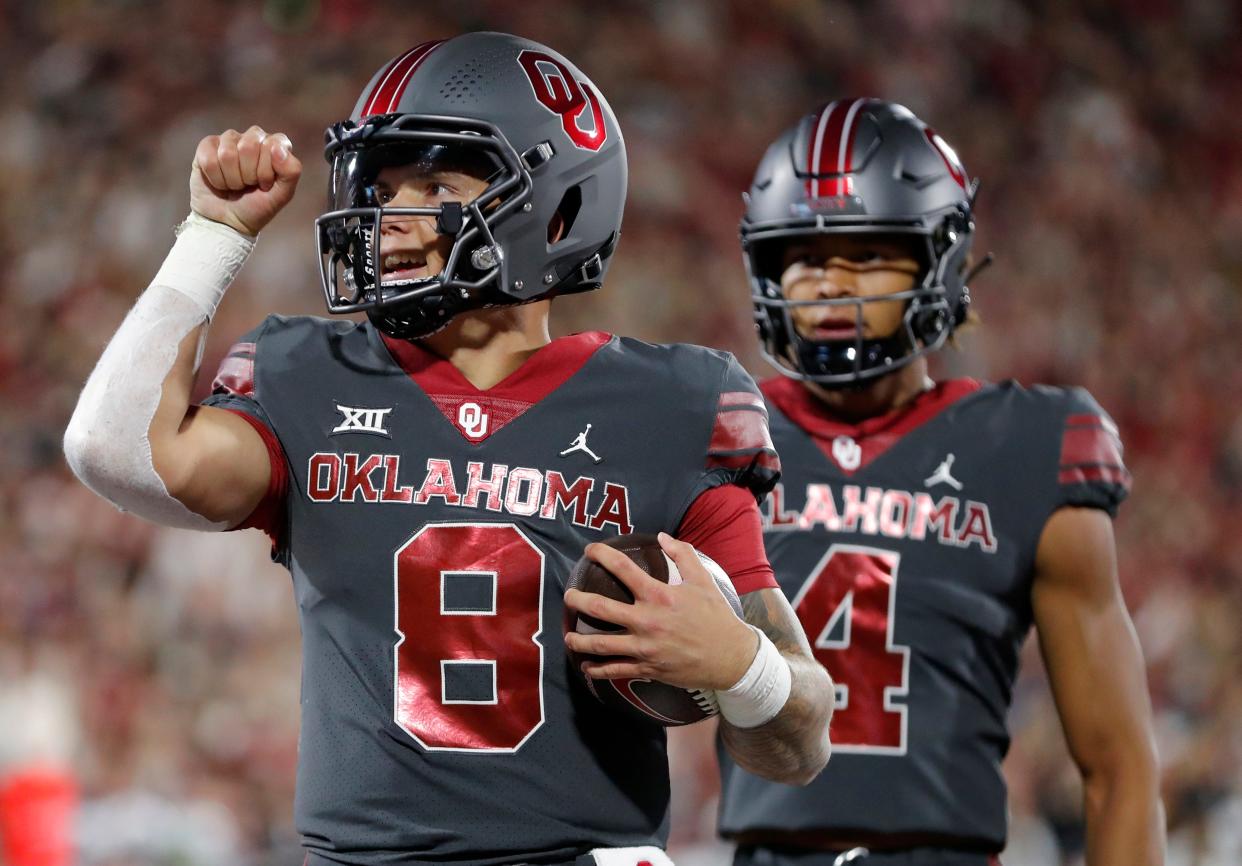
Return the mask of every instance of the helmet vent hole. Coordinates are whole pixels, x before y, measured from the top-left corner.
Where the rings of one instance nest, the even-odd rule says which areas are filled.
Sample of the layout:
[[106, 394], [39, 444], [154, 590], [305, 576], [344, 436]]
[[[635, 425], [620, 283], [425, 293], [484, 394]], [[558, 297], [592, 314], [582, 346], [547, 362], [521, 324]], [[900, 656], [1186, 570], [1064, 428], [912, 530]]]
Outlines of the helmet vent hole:
[[576, 185], [567, 189], [557, 207], [555, 214], [548, 226], [548, 243], [552, 244], [569, 236], [582, 206], [582, 193], [580, 185]]
[[444, 81], [440, 90], [440, 96], [451, 104], [471, 104], [477, 99], [476, 94], [480, 88], [484, 88], [488, 86], [493, 76], [488, 71], [481, 68], [477, 62], [472, 61], [455, 70], [451, 76]]

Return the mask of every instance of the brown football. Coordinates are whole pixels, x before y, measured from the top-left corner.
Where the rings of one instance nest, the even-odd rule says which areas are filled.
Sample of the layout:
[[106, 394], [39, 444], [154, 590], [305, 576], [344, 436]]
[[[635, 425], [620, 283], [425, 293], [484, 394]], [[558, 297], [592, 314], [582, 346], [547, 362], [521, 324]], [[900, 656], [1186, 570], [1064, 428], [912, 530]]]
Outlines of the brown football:
[[[579, 654], [567, 649], [569, 663], [584, 679], [589, 690], [605, 705], [664, 726], [680, 726], [700, 721], [719, 713], [713, 691], [686, 689], [650, 679], [600, 679], [587, 676], [581, 672], [581, 664], [588, 659], [595, 660], [603, 657]], [[674, 586], [682, 581], [674, 562], [665, 554], [655, 535], [636, 533], [613, 538], [603, 543], [624, 553], [650, 576]], [[633, 595], [625, 585], [604, 568], [585, 556], [576, 563], [566, 587], [595, 593], [629, 604], [634, 602]], [[583, 634], [624, 632], [623, 627], [581, 614], [566, 607], [563, 626], [566, 633], [573, 631]], [[743, 617], [740, 600], [728, 577], [720, 566], [703, 554], [698, 555], [738, 617]]]

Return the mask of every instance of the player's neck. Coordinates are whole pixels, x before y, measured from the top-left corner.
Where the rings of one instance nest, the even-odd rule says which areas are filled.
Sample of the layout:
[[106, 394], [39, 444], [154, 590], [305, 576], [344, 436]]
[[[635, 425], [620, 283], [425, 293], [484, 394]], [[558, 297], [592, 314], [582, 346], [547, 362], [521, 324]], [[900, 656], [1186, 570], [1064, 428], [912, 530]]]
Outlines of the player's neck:
[[550, 300], [518, 306], [484, 309], [459, 315], [444, 329], [420, 341], [424, 348], [446, 359], [476, 388], [487, 390], [500, 382], [518, 369], [536, 351], [551, 342], [548, 325]]
[[812, 382], [804, 382], [808, 389], [832, 414], [845, 421], [855, 423], [891, 412], [905, 406], [931, 387], [933, 383], [928, 376], [926, 360], [920, 357], [909, 364], [889, 374], [873, 380], [859, 388], [829, 389]]

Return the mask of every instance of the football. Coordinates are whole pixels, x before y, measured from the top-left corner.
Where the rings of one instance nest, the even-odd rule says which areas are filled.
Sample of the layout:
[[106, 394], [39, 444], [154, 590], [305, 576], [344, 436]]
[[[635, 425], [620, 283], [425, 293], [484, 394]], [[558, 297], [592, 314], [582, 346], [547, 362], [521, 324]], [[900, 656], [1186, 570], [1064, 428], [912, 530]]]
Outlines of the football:
[[[567, 648], [569, 662], [584, 679], [588, 688], [595, 697], [607, 706], [663, 726], [678, 726], [695, 723], [719, 713], [713, 691], [687, 689], [648, 679], [600, 679], [587, 676], [580, 671], [585, 660], [606, 658], [575, 653]], [[674, 586], [683, 580], [675, 563], [664, 553], [655, 535], [635, 533], [616, 537], [603, 543], [624, 553], [645, 572], [658, 580]], [[575, 564], [566, 587], [594, 593], [629, 604], [634, 602], [633, 595], [625, 585], [600, 565], [584, 556]], [[580, 634], [621, 633], [625, 628], [565, 608], [564, 632], [575, 631]], [[700, 559], [713, 577], [718, 588], [738, 617], [743, 617], [740, 600], [728, 576], [720, 566], [700, 552]]]

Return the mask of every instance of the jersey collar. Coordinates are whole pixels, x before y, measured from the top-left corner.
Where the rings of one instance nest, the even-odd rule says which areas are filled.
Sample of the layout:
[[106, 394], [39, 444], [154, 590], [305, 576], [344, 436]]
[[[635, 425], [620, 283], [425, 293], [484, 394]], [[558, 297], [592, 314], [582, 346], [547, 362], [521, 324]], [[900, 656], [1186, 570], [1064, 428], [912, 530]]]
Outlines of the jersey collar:
[[[467, 440], [477, 443], [489, 437], [545, 398], [569, 379], [602, 347], [612, 339], [611, 333], [590, 331], [557, 338], [538, 350], [515, 371], [491, 388], [480, 390], [447, 360], [410, 341], [399, 339], [380, 333], [384, 345], [393, 359]], [[482, 422], [481, 426], [462, 423], [462, 405], [473, 404], [478, 408], [470, 417]]]
[[[979, 381], [967, 378], [946, 380], [923, 392], [906, 405], [885, 414], [850, 423], [838, 418], [799, 381], [781, 376], [766, 380], [759, 386], [765, 398], [812, 438], [816, 445], [848, 475], [869, 464], [894, 445], [905, 435], [928, 422], [957, 401], [979, 390], [983, 386]], [[861, 451], [854, 466], [841, 466], [841, 461], [833, 456], [832, 442], [840, 437], [848, 438], [858, 445]]]

